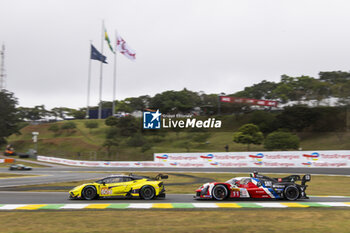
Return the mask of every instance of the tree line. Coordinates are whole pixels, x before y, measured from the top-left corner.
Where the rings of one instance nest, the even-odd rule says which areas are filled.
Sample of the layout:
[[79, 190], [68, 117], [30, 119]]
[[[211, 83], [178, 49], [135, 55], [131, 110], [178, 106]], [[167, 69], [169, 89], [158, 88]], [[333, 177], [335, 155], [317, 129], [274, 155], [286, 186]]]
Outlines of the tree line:
[[[273, 82], [264, 80], [235, 93], [227, 94], [223, 93], [207, 94], [201, 91], [197, 92], [192, 91], [185, 88], [179, 91], [171, 90], [156, 94], [152, 97], [148, 95], [144, 95], [137, 97], [130, 97], [123, 100], [115, 100], [116, 112], [120, 112], [131, 113], [135, 111], [142, 111], [145, 109], [158, 109], [165, 114], [187, 113], [194, 112], [203, 115], [217, 115], [219, 112], [225, 114], [248, 112], [255, 108], [251, 105], [243, 104], [219, 103], [218, 99], [220, 95], [232, 96], [246, 98], [276, 100], [283, 104], [292, 101], [299, 103], [303, 101], [313, 100], [319, 103], [323, 100], [329, 98], [337, 98], [336, 105], [340, 106], [344, 105], [348, 105], [350, 98], [350, 73], [341, 71], [333, 71], [331, 72], [319, 72], [319, 78], [307, 76], [292, 77], [287, 75], [282, 75], [280, 82]], [[62, 107], [56, 107], [50, 110], [45, 109], [45, 105], [39, 105], [32, 108], [24, 107], [17, 108], [20, 119], [37, 120], [47, 117], [62, 118], [66, 116], [74, 117], [76, 119], [84, 119], [86, 116], [86, 108], [84, 107], [77, 109]], [[102, 101], [102, 108], [112, 108], [112, 101]], [[97, 109], [99, 106], [92, 106], [91, 109]]]

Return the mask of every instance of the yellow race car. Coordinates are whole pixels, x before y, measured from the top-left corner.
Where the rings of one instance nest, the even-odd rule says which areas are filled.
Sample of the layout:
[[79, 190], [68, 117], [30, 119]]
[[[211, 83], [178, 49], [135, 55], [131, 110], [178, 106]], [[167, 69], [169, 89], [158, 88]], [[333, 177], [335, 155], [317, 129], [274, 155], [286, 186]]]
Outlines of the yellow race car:
[[69, 195], [70, 199], [81, 199], [90, 200], [107, 197], [124, 197], [128, 198], [135, 197], [139, 197], [142, 199], [149, 200], [154, 199], [158, 197], [165, 197], [165, 190], [163, 182], [159, 179], [167, 179], [169, 175], [159, 174], [154, 178], [143, 176], [139, 176], [132, 174], [127, 175], [115, 175], [109, 176], [91, 183], [83, 184], [76, 187], [69, 191]]

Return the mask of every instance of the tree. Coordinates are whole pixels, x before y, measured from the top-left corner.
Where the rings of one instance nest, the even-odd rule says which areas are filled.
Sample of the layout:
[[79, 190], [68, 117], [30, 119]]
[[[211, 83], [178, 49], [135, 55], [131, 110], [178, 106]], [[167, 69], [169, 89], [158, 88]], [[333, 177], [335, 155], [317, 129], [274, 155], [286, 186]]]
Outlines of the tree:
[[72, 112], [72, 116], [76, 119], [85, 119], [86, 115], [86, 110], [79, 109], [81, 110], [73, 110]]
[[236, 133], [234, 133], [233, 137], [233, 141], [237, 143], [246, 144], [247, 144], [247, 149], [249, 152], [250, 148], [250, 144], [254, 144], [259, 145], [261, 144], [263, 140], [263, 135], [261, 131], [260, 133], [259, 127], [253, 124], [246, 124], [242, 126], [241, 126]]
[[140, 126], [134, 116], [126, 116], [124, 117], [118, 118], [117, 125], [116, 125], [120, 131], [120, 135], [123, 136], [131, 136], [137, 132], [140, 128]]
[[62, 130], [66, 130], [67, 132], [67, 133], [71, 134], [75, 133], [76, 125], [74, 122], [69, 122], [71, 121], [67, 122], [63, 124], [62, 124], [61, 128]]
[[7, 143], [6, 137], [7, 137], [14, 133], [19, 133], [19, 129], [17, 124], [20, 122], [17, 112], [16, 108], [17, 100], [14, 96], [14, 94], [9, 92], [3, 89], [0, 93], [0, 145], [5, 144]]
[[269, 150], [279, 149], [282, 150], [294, 149], [298, 149], [299, 147], [300, 140], [299, 140], [298, 136], [295, 135], [289, 132], [276, 131], [271, 133], [266, 137], [264, 144], [264, 147]]
[[318, 117], [320, 117], [318, 113], [314, 108], [310, 108], [305, 106], [294, 106], [290, 107], [285, 107], [283, 112], [277, 116], [278, 121], [280, 126], [284, 128], [290, 129], [292, 131], [301, 131], [305, 128], [306, 128], [310, 126], [320, 118]]
[[56, 120], [59, 116], [59, 118], [64, 119], [67, 117], [65, 116], [71, 116], [74, 109], [69, 108], [65, 107], [58, 107], [51, 109], [51, 111], [50, 111], [53, 116], [56, 117]]
[[142, 146], [147, 143], [147, 140], [142, 136], [143, 135], [139, 133], [134, 135], [128, 139], [127, 144], [130, 146], [138, 147]]
[[107, 126], [117, 126], [119, 120], [118, 118], [113, 116], [108, 116], [110, 117], [106, 118], [105, 123]]
[[20, 119], [23, 120], [33, 120], [31, 121], [39, 120], [45, 117], [50, 115], [50, 111], [46, 110], [44, 105], [37, 105], [39, 106], [34, 106], [34, 108], [20, 107], [18, 109], [18, 114]]
[[274, 82], [271, 82], [264, 80], [263, 81], [250, 87], [245, 87], [244, 90], [236, 93], [235, 96], [240, 97], [258, 99], [275, 99], [276, 97], [273, 92], [273, 90], [277, 88], [278, 84]]
[[278, 127], [278, 122], [276, 119], [276, 114], [270, 112], [264, 111], [254, 111], [251, 115], [250, 120], [249, 118], [249, 123], [252, 123], [258, 126], [259, 128], [264, 134], [269, 133], [276, 130]]
[[200, 105], [200, 98], [196, 92], [193, 92], [186, 89], [184, 89], [180, 91], [166, 91], [159, 94], [156, 94], [150, 101], [150, 107], [154, 109], [159, 109], [163, 113], [176, 113], [181, 112], [185, 113], [189, 112], [195, 107]]

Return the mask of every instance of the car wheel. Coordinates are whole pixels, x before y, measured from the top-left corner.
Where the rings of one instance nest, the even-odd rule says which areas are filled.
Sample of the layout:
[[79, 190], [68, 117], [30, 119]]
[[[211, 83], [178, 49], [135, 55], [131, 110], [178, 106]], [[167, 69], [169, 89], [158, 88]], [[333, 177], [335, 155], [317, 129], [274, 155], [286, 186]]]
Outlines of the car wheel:
[[82, 197], [86, 200], [91, 200], [95, 199], [97, 195], [96, 188], [93, 186], [86, 186], [82, 191]]
[[222, 185], [217, 185], [213, 188], [212, 193], [213, 198], [220, 201], [226, 199], [228, 195], [228, 191], [226, 186]]
[[147, 186], [143, 186], [140, 191], [140, 197], [141, 199], [150, 200], [154, 198], [155, 198], [155, 191], [153, 187], [148, 185]]
[[292, 201], [293, 201], [298, 199], [300, 193], [299, 190], [296, 186], [294, 186], [290, 185], [292, 186], [287, 186], [284, 191], [284, 195], [285, 199]]

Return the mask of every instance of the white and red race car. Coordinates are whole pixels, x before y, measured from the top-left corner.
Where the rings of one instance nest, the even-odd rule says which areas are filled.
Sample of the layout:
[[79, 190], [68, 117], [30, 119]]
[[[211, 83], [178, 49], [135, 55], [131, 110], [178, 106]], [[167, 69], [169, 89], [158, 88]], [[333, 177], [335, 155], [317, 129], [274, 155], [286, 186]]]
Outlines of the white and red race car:
[[[305, 191], [308, 186], [304, 184], [312, 179], [311, 178], [310, 174], [305, 174], [301, 180], [300, 175], [292, 175], [282, 178], [273, 178], [261, 175], [256, 172], [250, 174], [250, 177], [236, 177], [224, 182], [218, 182], [206, 183], [196, 190], [196, 194], [195, 199], [206, 199], [223, 200], [229, 198], [265, 198], [284, 199], [293, 201], [299, 199], [308, 199]], [[297, 185], [296, 181], [301, 181], [301, 183]]]

